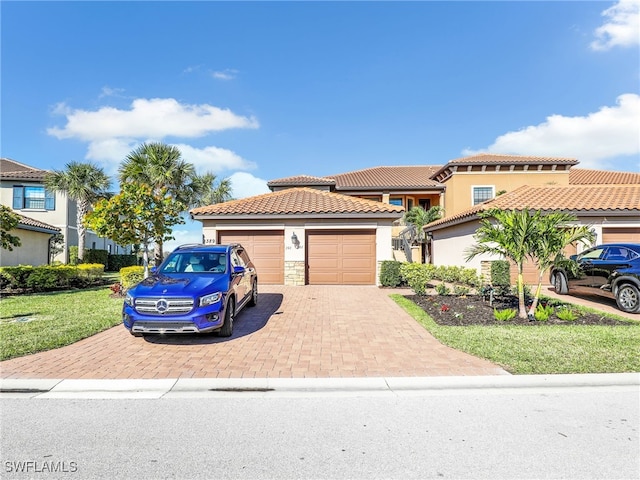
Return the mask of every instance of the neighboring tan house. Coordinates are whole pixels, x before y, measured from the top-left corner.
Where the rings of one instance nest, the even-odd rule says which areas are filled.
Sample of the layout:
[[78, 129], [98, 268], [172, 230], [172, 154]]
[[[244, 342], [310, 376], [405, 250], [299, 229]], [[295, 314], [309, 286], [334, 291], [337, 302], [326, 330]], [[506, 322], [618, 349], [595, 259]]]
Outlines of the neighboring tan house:
[[378, 282], [380, 262], [391, 259], [392, 224], [403, 215], [404, 208], [377, 201], [353, 197], [320, 189], [305, 187], [294, 187], [266, 194], [193, 209], [190, 213], [193, 219], [203, 222], [203, 242], [213, 244], [240, 243], [246, 248], [257, 269], [260, 283], [293, 285], [316, 284], [359, 284], [374, 285]]
[[42, 222], [20, 215], [20, 219], [17, 227], [9, 232], [12, 235], [17, 236], [20, 240], [21, 245], [18, 247], [13, 247], [11, 251], [6, 249], [0, 250], [0, 266], [7, 266], [30, 265], [36, 266], [49, 264], [50, 241], [54, 235], [60, 233], [60, 229]]
[[[498, 258], [480, 255], [466, 262], [466, 250], [475, 243], [474, 235], [479, 225], [479, 213], [495, 208], [506, 210], [540, 210], [544, 212], [563, 211], [577, 216], [576, 225], [586, 225], [591, 227], [596, 235], [595, 243], [626, 242], [640, 243], [640, 174], [635, 174], [589, 171], [576, 171], [572, 177], [576, 182], [593, 175], [594, 179], [614, 181], [623, 179], [634, 183], [587, 184], [567, 185], [526, 185], [454, 215], [449, 216], [425, 226], [425, 231], [432, 244], [433, 263], [437, 265], [458, 265], [477, 269], [488, 276], [488, 271], [483, 269], [487, 262]], [[534, 284], [538, 282], [538, 270], [533, 262], [526, 262], [524, 271], [525, 283]], [[517, 269], [513, 265], [511, 274], [512, 280], [517, 277]], [[566, 253], [577, 253], [583, 249], [579, 246]]]
[[[54, 193], [47, 191], [44, 185], [44, 178], [48, 171], [31, 167], [7, 158], [0, 158], [0, 203], [12, 208], [14, 212], [34, 220], [57, 228], [64, 238], [64, 247], [62, 252], [53, 259], [66, 264], [69, 260], [69, 247], [78, 245], [76, 202], [68, 199], [64, 193]], [[98, 236], [88, 229], [86, 233], [85, 245], [86, 249], [101, 249], [113, 254], [129, 253], [129, 249], [117, 245], [112, 241]]]

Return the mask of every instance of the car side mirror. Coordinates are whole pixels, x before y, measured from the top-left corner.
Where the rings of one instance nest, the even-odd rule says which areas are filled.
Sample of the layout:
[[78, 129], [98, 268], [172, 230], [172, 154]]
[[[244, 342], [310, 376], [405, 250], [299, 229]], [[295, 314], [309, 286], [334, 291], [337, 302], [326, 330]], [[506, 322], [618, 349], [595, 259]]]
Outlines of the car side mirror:
[[241, 266], [234, 266], [232, 271], [233, 275], [241, 275], [245, 273], [245, 267]]
[[150, 268], [150, 273], [155, 274], [157, 272], [157, 268], [158, 267], [154, 266]]

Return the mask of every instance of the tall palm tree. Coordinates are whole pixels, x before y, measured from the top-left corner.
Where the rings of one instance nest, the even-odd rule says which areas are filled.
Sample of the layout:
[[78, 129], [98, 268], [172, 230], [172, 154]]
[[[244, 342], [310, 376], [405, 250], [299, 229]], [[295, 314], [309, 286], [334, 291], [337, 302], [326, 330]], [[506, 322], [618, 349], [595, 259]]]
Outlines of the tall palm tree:
[[61, 192], [66, 194], [68, 198], [77, 202], [78, 255], [78, 261], [83, 260], [85, 246], [86, 228], [84, 224], [84, 218], [98, 199], [107, 197], [111, 181], [100, 166], [90, 163], [71, 162], [66, 165], [64, 170], [49, 172], [44, 179], [45, 187], [52, 192]]
[[481, 219], [480, 225], [473, 238], [478, 242], [466, 250], [467, 255], [466, 259], [469, 260], [480, 254], [489, 254], [504, 257], [514, 262], [518, 269], [518, 278], [519, 318], [527, 318], [524, 294], [523, 267], [526, 260], [532, 258], [535, 242], [537, 241], [538, 225], [541, 215], [540, 210], [532, 213], [528, 210], [509, 210], [491, 209], [480, 214]]
[[[188, 208], [228, 201], [231, 197], [231, 188], [229, 179], [222, 179], [216, 186], [216, 177], [213, 173], [197, 174], [193, 165], [183, 159], [180, 150], [174, 146], [156, 142], [142, 144], [128, 155], [119, 168], [119, 178], [121, 183], [132, 182], [150, 186], [156, 195], [168, 195], [175, 200], [184, 203]], [[162, 241], [157, 241], [155, 245], [155, 260], [157, 265], [163, 258], [163, 246]]]
[[[130, 182], [150, 186], [154, 195], [169, 195], [175, 199], [189, 205], [191, 198], [191, 190], [188, 186], [196, 172], [193, 165], [183, 160], [180, 151], [177, 147], [158, 142], [144, 143], [130, 153], [119, 167], [119, 179], [121, 183]], [[155, 261], [157, 265], [163, 260], [163, 241], [158, 241], [155, 245]]]

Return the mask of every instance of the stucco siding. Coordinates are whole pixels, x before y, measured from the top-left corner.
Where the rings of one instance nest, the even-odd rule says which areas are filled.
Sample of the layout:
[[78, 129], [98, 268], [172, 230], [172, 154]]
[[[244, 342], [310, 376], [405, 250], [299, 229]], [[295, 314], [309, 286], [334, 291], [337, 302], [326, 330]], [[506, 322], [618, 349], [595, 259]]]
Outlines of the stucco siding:
[[6, 266], [29, 265], [36, 266], [48, 264], [48, 241], [52, 234], [21, 229], [17, 229], [9, 232], [21, 239], [21, 247], [15, 247], [10, 251], [4, 249], [0, 250], [0, 266]]

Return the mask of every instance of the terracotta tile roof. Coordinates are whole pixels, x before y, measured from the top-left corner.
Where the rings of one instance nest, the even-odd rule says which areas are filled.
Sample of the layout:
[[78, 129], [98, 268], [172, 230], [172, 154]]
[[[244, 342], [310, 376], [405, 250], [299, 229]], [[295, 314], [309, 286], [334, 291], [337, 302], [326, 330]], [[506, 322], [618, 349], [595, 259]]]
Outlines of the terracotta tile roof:
[[405, 210], [401, 207], [306, 187], [298, 187], [208, 206], [192, 209], [190, 213], [195, 218], [213, 215], [218, 216], [302, 215], [345, 214], [355, 215], [376, 214], [384, 214], [398, 219]]
[[5, 179], [28, 180], [43, 180], [47, 172], [47, 171], [28, 166], [7, 158], [0, 158], [0, 178]]
[[521, 167], [528, 166], [560, 165], [567, 169], [571, 166], [579, 163], [577, 159], [560, 157], [549, 157], [527, 156], [485, 153], [475, 155], [456, 159], [450, 161], [431, 176], [441, 182], [446, 181], [453, 173], [457, 169], [461, 167], [471, 167], [481, 165], [496, 167], [512, 165]]
[[336, 181], [336, 190], [356, 190], [379, 189], [407, 189], [444, 188], [443, 185], [432, 179], [433, 174], [441, 168], [438, 166], [417, 165], [419, 166], [382, 166], [344, 173], [330, 176]]
[[31, 227], [36, 229], [49, 230], [53, 232], [59, 232], [62, 230], [59, 228], [34, 219], [18, 214], [20, 218], [19, 222], [19, 226]]
[[493, 208], [508, 210], [520, 210], [527, 209], [549, 211], [562, 210], [577, 214], [631, 214], [636, 215], [640, 214], [640, 184], [633, 185], [580, 185], [558, 186], [524, 186], [452, 216], [446, 217], [431, 223], [424, 229], [428, 231], [441, 228], [446, 226], [465, 222], [475, 218], [478, 213]]
[[325, 177], [318, 177], [306, 175], [299, 175], [272, 180], [266, 183], [269, 187], [276, 186], [313, 186], [317, 185], [324, 186], [322, 185], [334, 186], [336, 183], [334, 179]]
[[488, 153], [482, 153], [476, 155], [459, 158], [449, 161], [447, 165], [452, 165], [485, 164], [489, 165], [502, 164], [565, 164], [574, 165], [578, 163], [578, 160], [574, 158], [554, 157], [525, 156], [504, 154]]
[[640, 173], [624, 172], [586, 169], [578, 169], [572, 168], [569, 172], [569, 184], [576, 185], [599, 184], [640, 184]]

